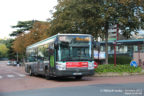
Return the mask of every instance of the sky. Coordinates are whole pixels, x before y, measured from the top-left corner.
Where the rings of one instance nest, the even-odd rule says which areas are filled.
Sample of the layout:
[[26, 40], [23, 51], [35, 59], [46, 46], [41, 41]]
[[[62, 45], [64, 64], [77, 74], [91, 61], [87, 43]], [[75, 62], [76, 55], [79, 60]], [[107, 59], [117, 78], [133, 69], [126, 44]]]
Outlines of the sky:
[[50, 10], [54, 10], [54, 8], [57, 4], [57, 0], [0, 0], [0, 37], [1, 39], [8, 38], [9, 38], [9, 34], [13, 32], [11, 31], [14, 31], [14, 29], [10, 27], [16, 25], [18, 21], [36, 20], [45, 21], [49, 18], [51, 18], [52, 14], [51, 15]]
[[[20, 21], [35, 20], [45, 21], [53, 15], [50, 12], [50, 10], [54, 10], [54, 6], [58, 5], [57, 4], [57, 0], [0, 0], [0, 39], [9, 38], [9, 34], [13, 32], [16, 29], [11, 28], [11, 26], [13, 26], [17, 24], [19, 20]], [[140, 33], [144, 33], [144, 31], [140, 31]]]

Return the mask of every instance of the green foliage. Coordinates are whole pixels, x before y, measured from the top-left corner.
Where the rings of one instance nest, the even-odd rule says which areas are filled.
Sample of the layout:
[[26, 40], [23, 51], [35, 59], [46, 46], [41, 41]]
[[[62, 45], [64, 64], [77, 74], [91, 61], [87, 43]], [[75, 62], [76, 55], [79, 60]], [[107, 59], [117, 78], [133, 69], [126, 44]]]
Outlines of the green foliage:
[[[117, 64], [130, 64], [130, 63], [132, 59], [131, 57], [127, 56], [117, 56], [116, 59]], [[114, 64], [114, 57], [109, 57], [108, 62], [109, 60], [109, 64]]]
[[3, 57], [1, 58], [6, 57], [8, 50], [8, 49], [5, 44], [0, 44], [0, 57]]
[[[1, 39], [3, 40], [0, 40], [0, 44], [4, 44], [6, 48], [7, 52], [3, 55], [1, 56], [0, 57], [4, 58], [2, 57], [6, 57], [10, 59], [15, 59], [16, 58], [15, 55], [16, 54], [13, 49], [12, 46], [12, 44], [14, 40], [13, 39], [9, 39], [5, 40]], [[3, 49], [2, 48], [2, 50], [3, 50]], [[0, 54], [1, 54], [1, 53], [0, 52]]]
[[130, 73], [139, 73], [143, 70], [142, 69], [141, 67], [134, 68], [136, 67], [131, 67], [130, 64], [121, 65], [117, 65], [115, 66], [112, 64], [106, 64], [104, 65], [98, 65], [98, 68], [96, 69], [95, 70], [96, 73], [103, 73], [112, 72], [121, 73], [125, 72]]
[[12, 45], [14, 41], [14, 39], [8, 39], [6, 44], [8, 49], [9, 49], [7, 53], [8, 60], [9, 59], [16, 59], [16, 54], [13, 49], [12, 46]]
[[104, 37], [103, 33], [107, 32], [108, 28], [108, 26], [115, 24], [119, 24], [120, 29], [121, 29], [124, 36], [129, 37], [130, 37], [132, 31], [133, 32], [137, 33], [137, 32], [141, 27], [143, 30], [144, 21], [144, 17], [143, 13], [144, 9], [144, 1], [142, 0], [97, 0], [58, 0], [58, 5], [56, 6], [56, 10], [53, 14], [53, 20], [51, 20], [51, 24], [52, 24], [51, 28], [53, 33], [54, 34], [58, 32], [63, 33], [86, 33], [91, 34], [96, 37], [99, 36]]
[[12, 26], [12, 28], [16, 28], [16, 31], [12, 31], [14, 32], [9, 35], [12, 36], [17, 36], [25, 32], [30, 30], [32, 28], [35, 21], [33, 20], [31, 21], [20, 21], [16, 24], [18, 25]]
[[54, 34], [58, 32], [63, 33], [82, 33], [93, 34], [96, 38], [98, 34], [98, 29], [97, 29], [99, 25], [96, 24], [97, 20], [95, 20], [99, 17], [97, 13], [98, 7], [92, 4], [93, 2], [94, 4], [93, 0], [89, 1], [87, 0], [82, 1], [84, 0], [59, 0], [59, 4], [56, 6], [56, 10], [57, 10], [53, 15], [54, 18], [51, 22], [52, 26], [51, 25], [51, 29], [53, 33]]

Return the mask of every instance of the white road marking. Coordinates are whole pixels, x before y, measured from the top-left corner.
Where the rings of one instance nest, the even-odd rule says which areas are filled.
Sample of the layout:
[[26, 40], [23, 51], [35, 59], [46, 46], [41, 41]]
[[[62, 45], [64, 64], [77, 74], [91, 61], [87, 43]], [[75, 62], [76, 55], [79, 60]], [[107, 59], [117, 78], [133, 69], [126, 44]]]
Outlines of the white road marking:
[[15, 74], [21, 77], [25, 77], [26, 75], [15, 72], [12, 72]]
[[7, 77], [12, 78], [16, 76], [13, 75], [7, 75]]
[[27, 75], [21, 74], [18, 75], [21, 77], [25, 77]]
[[0, 76], [0, 80], [1, 79], [4, 77]]

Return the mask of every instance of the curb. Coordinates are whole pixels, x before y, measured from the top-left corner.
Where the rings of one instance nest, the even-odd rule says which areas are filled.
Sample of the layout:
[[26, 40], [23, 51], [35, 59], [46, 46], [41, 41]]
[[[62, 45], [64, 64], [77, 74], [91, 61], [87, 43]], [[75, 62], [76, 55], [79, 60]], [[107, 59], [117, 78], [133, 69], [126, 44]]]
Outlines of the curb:
[[144, 75], [144, 70], [141, 71], [143, 72], [137, 73], [126, 73], [128, 72], [118, 73], [111, 72], [105, 73], [95, 73], [94, 76], [97, 77], [112, 77], [123, 76], [127, 76], [140, 75]]

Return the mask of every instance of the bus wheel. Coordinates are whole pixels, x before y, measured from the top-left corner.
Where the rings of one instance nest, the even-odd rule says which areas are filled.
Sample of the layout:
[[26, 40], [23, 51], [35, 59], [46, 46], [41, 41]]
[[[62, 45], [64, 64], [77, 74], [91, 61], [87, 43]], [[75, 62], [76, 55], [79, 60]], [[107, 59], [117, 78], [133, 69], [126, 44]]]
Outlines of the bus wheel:
[[48, 80], [52, 79], [51, 78], [51, 77], [48, 72], [48, 70], [45, 70], [45, 78]]
[[47, 75], [45, 75], [45, 77], [47, 80], [51, 80], [51, 76]]
[[29, 76], [32, 76], [33, 74], [31, 68], [29, 70]]
[[75, 79], [78, 80], [82, 79], [82, 76], [76, 76]]

